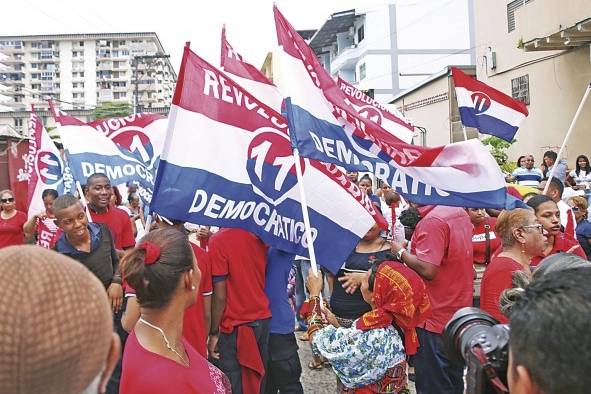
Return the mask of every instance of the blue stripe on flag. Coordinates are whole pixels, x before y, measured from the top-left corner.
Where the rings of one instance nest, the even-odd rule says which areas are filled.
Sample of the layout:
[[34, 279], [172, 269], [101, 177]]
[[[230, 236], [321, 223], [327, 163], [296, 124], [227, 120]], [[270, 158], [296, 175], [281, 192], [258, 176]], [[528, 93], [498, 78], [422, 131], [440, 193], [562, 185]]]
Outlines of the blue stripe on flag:
[[497, 118], [484, 114], [477, 115], [472, 107], [459, 107], [461, 121], [464, 126], [476, 128], [478, 129], [480, 133], [496, 136], [509, 142], [512, 141], [518, 129], [518, 127], [509, 124]]
[[[161, 161], [159, 168], [159, 183], [151, 205], [153, 211], [170, 218], [205, 225], [214, 225], [222, 227], [240, 227], [257, 235], [267, 244], [288, 252], [308, 257], [308, 250], [303, 245], [301, 240], [304, 235], [304, 227], [300, 202], [286, 199], [275, 207], [253, 191], [253, 185], [233, 182], [221, 176], [202, 169], [181, 167], [166, 161]], [[310, 222], [317, 231], [317, 237], [314, 243], [318, 262], [335, 274], [351, 252], [351, 245], [355, 245], [361, 237], [342, 226], [337, 233], [326, 229], [334, 229], [336, 224], [328, 218], [320, 214], [309, 205]]]
[[302, 156], [343, 166], [348, 170], [357, 171], [368, 171], [373, 173], [379, 178], [385, 181], [399, 193], [410, 200], [419, 204], [428, 204], [483, 208], [501, 208], [505, 206], [505, 199], [506, 191], [504, 187], [495, 190], [463, 193], [459, 192], [439, 191], [410, 176], [403, 173], [390, 164], [391, 160], [381, 158], [388, 157], [385, 153], [379, 152], [378, 157], [366, 155], [359, 151], [360, 147], [356, 147], [358, 138], [353, 136], [352, 141], [346, 137], [346, 132], [339, 126], [316, 118], [307, 111], [296, 105], [289, 99], [285, 100], [291, 138], [295, 143]]

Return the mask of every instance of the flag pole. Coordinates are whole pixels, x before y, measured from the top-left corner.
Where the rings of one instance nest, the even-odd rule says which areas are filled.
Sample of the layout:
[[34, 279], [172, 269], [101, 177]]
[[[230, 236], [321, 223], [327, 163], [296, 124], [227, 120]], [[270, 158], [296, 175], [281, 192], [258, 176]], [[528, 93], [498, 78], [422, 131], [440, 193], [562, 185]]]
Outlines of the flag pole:
[[[591, 83], [589, 83], [583, 97], [575, 114], [559, 151], [557, 157], [548, 177], [548, 180], [552, 179], [559, 161], [562, 156], [563, 152], [572, 132], [584, 105], [591, 91]], [[543, 193], [546, 194], [551, 182], [547, 181]]]
[[308, 212], [308, 208], [304, 185], [303, 176], [300, 159], [299, 151], [297, 147], [293, 147], [293, 156], [295, 160], [295, 165], [298, 184], [300, 195], [301, 204], [305, 230], [305, 235], [308, 247], [311, 266], [312, 271], [316, 277], [318, 275], [318, 270], [312, 236], [311, 231], [311, 227]]
[[462, 123], [462, 129], [463, 133], [464, 141], [467, 141], [468, 140], [466, 128]]
[[78, 192], [80, 196], [81, 203], [82, 203], [85, 209], [85, 212], [89, 222], [92, 223], [93, 221], [89, 211], [87, 202], [82, 189], [81, 185], [79, 181], [76, 181], [76, 187]]

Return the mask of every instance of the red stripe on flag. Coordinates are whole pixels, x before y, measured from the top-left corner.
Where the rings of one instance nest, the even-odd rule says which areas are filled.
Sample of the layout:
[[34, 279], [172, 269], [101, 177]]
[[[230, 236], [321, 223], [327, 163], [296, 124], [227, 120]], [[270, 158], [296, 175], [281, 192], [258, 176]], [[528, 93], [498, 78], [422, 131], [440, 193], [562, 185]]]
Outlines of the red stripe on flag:
[[460, 70], [452, 66], [452, 74], [455, 87], [462, 87], [473, 92], [481, 92], [487, 95], [493, 100], [500, 104], [513, 109], [516, 111], [520, 112], [527, 116], [528, 114], [528, 110], [525, 103], [514, 99], [506, 94], [472, 77], [467, 75]]

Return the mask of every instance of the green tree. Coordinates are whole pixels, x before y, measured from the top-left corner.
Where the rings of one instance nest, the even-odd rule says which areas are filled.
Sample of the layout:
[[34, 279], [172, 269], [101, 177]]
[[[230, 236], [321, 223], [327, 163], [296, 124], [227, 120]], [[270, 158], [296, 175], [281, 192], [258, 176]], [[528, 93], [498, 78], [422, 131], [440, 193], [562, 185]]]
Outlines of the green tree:
[[516, 167], [516, 163], [508, 160], [508, 156], [506, 151], [512, 144], [516, 142], [515, 139], [510, 142], [504, 140], [494, 136], [490, 136], [480, 141], [485, 145], [490, 146], [490, 150], [491, 154], [494, 158], [501, 169], [506, 172], [511, 173]]
[[93, 111], [93, 117], [96, 119], [101, 119], [115, 117], [123, 117], [132, 114], [132, 108], [131, 104], [127, 103], [115, 102], [106, 102], [97, 106]]

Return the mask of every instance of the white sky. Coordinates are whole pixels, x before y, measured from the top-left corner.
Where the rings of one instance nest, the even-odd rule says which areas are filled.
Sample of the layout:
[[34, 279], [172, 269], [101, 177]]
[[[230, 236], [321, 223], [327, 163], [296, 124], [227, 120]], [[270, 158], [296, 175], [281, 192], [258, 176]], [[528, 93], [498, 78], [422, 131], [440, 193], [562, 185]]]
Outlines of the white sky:
[[[18, 0], [5, 5], [0, 22], [0, 35], [119, 32], [156, 31], [177, 72], [185, 41], [191, 41], [191, 49], [214, 65], [218, 64], [221, 26], [226, 23], [228, 41], [236, 50], [257, 67], [261, 65], [267, 53], [276, 44], [276, 40], [272, 9], [273, 0], [209, 0], [205, 1], [153, 0], [101, 0], [92, 2], [81, 0]], [[318, 29], [332, 13], [354, 8], [367, 9], [373, 6], [393, 2], [384, 0], [275, 0], [277, 6], [296, 29]], [[447, 4], [456, 0], [396, 0], [397, 4], [410, 7], [417, 6], [424, 9], [441, 6], [443, 12]], [[445, 11], [440, 17], [445, 18]]]

